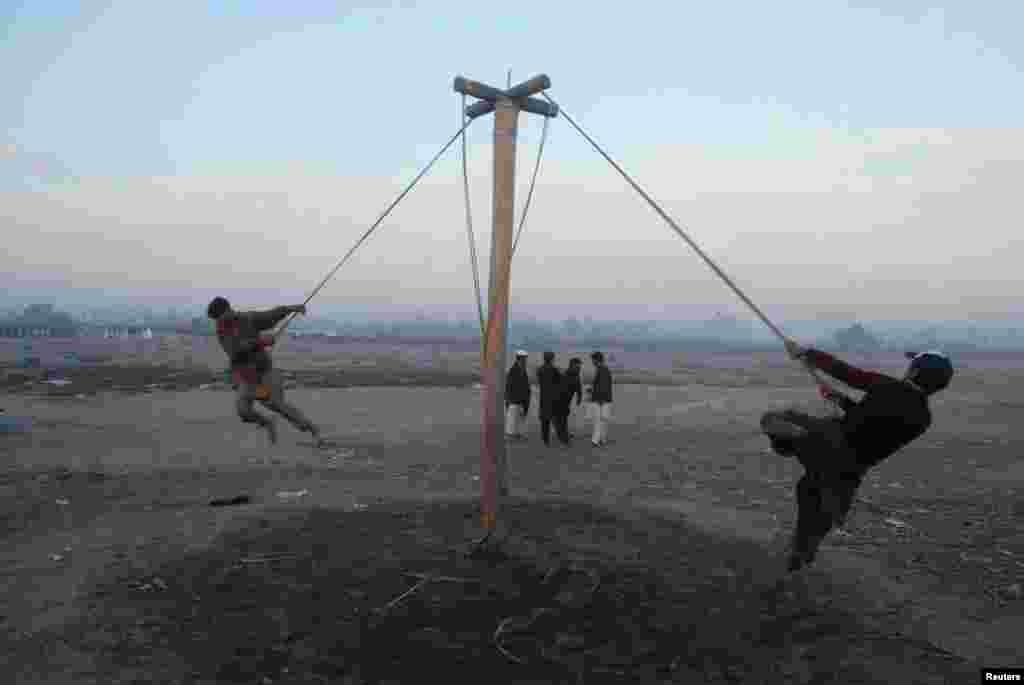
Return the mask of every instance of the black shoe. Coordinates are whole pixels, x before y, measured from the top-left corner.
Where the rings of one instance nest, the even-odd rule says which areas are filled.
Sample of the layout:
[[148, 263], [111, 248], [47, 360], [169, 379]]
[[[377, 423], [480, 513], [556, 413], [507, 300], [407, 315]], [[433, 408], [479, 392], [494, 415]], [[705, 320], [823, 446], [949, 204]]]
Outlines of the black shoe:
[[785, 419], [784, 417], [776, 415], [768, 415], [762, 418], [761, 425], [763, 431], [771, 438], [799, 439], [807, 436], [807, 430], [800, 426]]
[[787, 562], [787, 571], [793, 572], [813, 564], [816, 558], [819, 547], [824, 538], [822, 537], [809, 538], [811, 539], [795, 540], [790, 545], [789, 554]]
[[800, 570], [804, 565], [804, 561], [800, 555], [793, 553], [788, 556], [787, 563], [787, 573], [793, 573]]
[[781, 456], [791, 457], [796, 455], [796, 447], [793, 440], [784, 438], [770, 437], [770, 441], [772, 450]]
[[800, 570], [811, 565], [814, 561], [815, 553], [807, 549], [790, 549], [787, 559], [787, 572], [792, 573]]

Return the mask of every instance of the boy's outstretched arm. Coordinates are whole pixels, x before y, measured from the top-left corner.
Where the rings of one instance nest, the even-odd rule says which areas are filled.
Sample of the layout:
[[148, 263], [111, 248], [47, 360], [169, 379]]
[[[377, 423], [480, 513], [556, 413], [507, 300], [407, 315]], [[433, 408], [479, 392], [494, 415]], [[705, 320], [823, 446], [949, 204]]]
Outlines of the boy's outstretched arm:
[[842, 411], [847, 412], [851, 410], [857, 404], [853, 399], [841, 392], [829, 386], [822, 386], [821, 393], [824, 398], [838, 406]]
[[806, 351], [805, 359], [813, 366], [853, 388], [864, 391], [868, 391], [875, 387], [893, 381], [890, 377], [882, 374], [857, 368], [827, 353], [812, 348]]
[[786, 348], [794, 358], [801, 360], [822, 371], [851, 387], [863, 391], [867, 391], [881, 384], [888, 383], [893, 380], [888, 376], [878, 373], [857, 368], [825, 352], [812, 348], [804, 348], [791, 341], [787, 341]]
[[293, 306], [281, 306], [269, 310], [252, 312], [250, 315], [253, 326], [256, 330], [261, 331], [267, 330], [273, 328], [282, 320], [289, 315], [294, 313], [305, 314], [305, 307], [301, 305], [295, 305]]

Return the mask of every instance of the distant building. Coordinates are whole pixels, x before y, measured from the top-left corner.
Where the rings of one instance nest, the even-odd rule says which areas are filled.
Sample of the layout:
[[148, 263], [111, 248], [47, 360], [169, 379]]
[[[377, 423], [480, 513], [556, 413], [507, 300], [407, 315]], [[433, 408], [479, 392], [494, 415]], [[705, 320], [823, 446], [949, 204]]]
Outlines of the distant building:
[[69, 338], [78, 336], [78, 326], [70, 315], [55, 310], [52, 305], [38, 304], [27, 307], [21, 315], [0, 320], [0, 337], [9, 338]]
[[147, 327], [133, 326], [123, 326], [115, 325], [105, 327], [103, 333], [104, 339], [114, 339], [135, 338], [150, 339], [154, 338], [152, 329]]
[[833, 337], [835, 343], [842, 352], [865, 353], [879, 352], [883, 347], [881, 341], [860, 324], [856, 324], [848, 328], [836, 332]]

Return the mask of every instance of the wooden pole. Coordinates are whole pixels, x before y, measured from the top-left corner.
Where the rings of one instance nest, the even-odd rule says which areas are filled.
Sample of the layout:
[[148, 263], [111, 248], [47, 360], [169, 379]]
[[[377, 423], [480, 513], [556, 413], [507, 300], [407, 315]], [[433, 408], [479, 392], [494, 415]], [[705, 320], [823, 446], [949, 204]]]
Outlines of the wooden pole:
[[514, 237], [514, 198], [517, 124], [520, 108], [517, 101], [500, 97], [495, 107], [493, 218], [489, 303], [484, 366], [483, 426], [481, 475], [482, 483], [482, 514], [484, 527], [489, 533], [495, 529], [500, 496], [508, 495], [507, 448], [504, 438], [505, 381], [507, 357], [507, 338], [512, 249]]
[[487, 533], [484, 539], [488, 539], [497, 527], [499, 498], [508, 494], [507, 446], [504, 439], [505, 385], [512, 252], [514, 245], [514, 200], [517, 124], [520, 111], [551, 117], [557, 116], [557, 105], [530, 96], [550, 88], [550, 79], [542, 74], [503, 90], [459, 76], [455, 77], [453, 87], [456, 92], [477, 97], [480, 101], [465, 109], [466, 117], [473, 118], [495, 112], [493, 220], [488, 312], [481, 357], [481, 376], [484, 388], [481, 442], [481, 510], [483, 526]]

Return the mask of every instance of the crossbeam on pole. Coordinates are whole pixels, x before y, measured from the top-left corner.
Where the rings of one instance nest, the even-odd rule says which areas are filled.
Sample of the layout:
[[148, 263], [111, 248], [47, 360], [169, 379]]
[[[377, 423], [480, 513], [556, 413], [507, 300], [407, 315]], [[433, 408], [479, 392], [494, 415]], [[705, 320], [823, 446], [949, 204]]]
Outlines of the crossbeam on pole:
[[[536, 114], [552, 118], [558, 115], [558, 110], [557, 106], [535, 98], [522, 98], [519, 103], [522, 110], [532, 114]], [[468, 119], [474, 119], [494, 111], [495, 107], [493, 102], [486, 100], [481, 100], [469, 106], [465, 110]]]
[[539, 75], [507, 89], [500, 89], [460, 76], [454, 78], [453, 88], [456, 92], [478, 98], [480, 101], [466, 108], [466, 116], [471, 119], [493, 112], [497, 101], [503, 98], [515, 100], [522, 111], [549, 117], [557, 116], [558, 106], [550, 102], [530, 96], [550, 88], [550, 79], [545, 75]]

